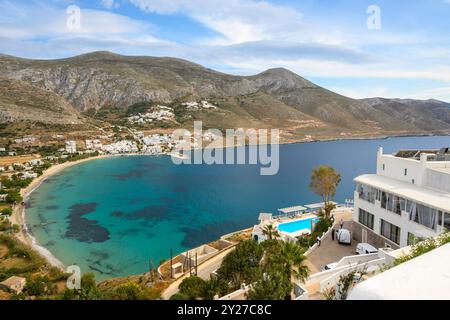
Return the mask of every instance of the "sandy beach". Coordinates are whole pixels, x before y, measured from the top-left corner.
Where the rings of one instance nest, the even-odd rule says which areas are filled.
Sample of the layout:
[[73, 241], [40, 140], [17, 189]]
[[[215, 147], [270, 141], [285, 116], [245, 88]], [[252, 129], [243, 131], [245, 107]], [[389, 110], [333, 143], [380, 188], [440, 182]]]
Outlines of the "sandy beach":
[[[15, 234], [16, 238], [36, 251], [41, 255], [53, 266], [63, 269], [64, 265], [45, 248], [39, 245], [32, 235], [28, 231], [26, 223], [25, 206], [21, 204], [15, 206], [10, 220], [12, 223], [20, 226], [20, 231]], [[59, 164], [53, 166], [48, 169], [39, 177], [32, 181], [32, 183], [27, 187], [21, 190], [21, 194], [25, 202], [32, 192], [38, 188], [45, 180], [57, 173], [67, 168], [89, 161], [112, 157], [114, 155], [101, 155], [99, 156], [93, 157], [76, 161]]]

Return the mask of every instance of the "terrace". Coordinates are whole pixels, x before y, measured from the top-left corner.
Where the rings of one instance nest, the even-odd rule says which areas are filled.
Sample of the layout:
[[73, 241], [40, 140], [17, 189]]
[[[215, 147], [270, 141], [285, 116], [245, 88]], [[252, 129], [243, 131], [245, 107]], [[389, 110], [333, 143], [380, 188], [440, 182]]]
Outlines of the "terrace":
[[[313, 227], [313, 223], [318, 221], [317, 214], [318, 216], [319, 211], [325, 207], [325, 203], [314, 203], [316, 204], [300, 205], [278, 209], [279, 214], [275, 216], [265, 213], [260, 215], [259, 219], [260, 224], [254, 226], [252, 234], [252, 238], [260, 242], [267, 240], [267, 236], [265, 235], [264, 230], [267, 226], [272, 225], [280, 234], [284, 241], [296, 241], [299, 236], [310, 234]], [[330, 203], [337, 205], [334, 201]]]

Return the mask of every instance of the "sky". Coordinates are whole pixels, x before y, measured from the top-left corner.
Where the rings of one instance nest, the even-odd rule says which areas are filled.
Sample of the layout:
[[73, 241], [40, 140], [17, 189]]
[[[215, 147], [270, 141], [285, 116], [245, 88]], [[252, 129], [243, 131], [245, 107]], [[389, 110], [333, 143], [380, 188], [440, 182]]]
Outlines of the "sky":
[[240, 75], [253, 75], [270, 68], [281, 67], [286, 68], [328, 89], [355, 98], [377, 97], [450, 100], [450, 0], [265, 0], [26, 0], [0, 0], [0, 53], [29, 58], [51, 59], [68, 57], [93, 51], [104, 50], [127, 55], [168, 56], [185, 59], [219, 71]]

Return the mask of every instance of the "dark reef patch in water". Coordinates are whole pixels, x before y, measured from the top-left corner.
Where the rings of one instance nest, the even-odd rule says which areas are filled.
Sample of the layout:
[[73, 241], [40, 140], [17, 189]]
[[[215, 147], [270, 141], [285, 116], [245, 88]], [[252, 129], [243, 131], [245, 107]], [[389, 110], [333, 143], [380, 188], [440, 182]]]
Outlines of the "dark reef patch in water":
[[187, 227], [180, 228], [180, 231], [184, 233], [185, 236], [181, 243], [185, 247], [189, 248], [193, 248], [208, 242], [216, 240], [225, 234], [234, 231], [239, 230], [239, 228], [235, 222], [231, 221], [223, 221], [225, 222], [207, 224], [198, 229]]
[[106, 250], [92, 250], [91, 252], [90, 250], [90, 255], [96, 259], [95, 261], [100, 261], [108, 259], [110, 255], [109, 254]]
[[132, 213], [125, 215], [124, 218], [128, 220], [137, 220], [142, 219], [148, 221], [156, 222], [167, 218], [169, 213], [169, 207], [167, 206], [155, 205], [151, 205], [135, 211]]
[[53, 195], [48, 195], [44, 198], [47, 200], [55, 200], [57, 197]]
[[47, 206], [43, 209], [48, 210], [55, 210], [59, 208], [59, 206], [55, 205], [51, 205]]
[[83, 217], [85, 215], [95, 211], [97, 204], [95, 203], [89, 203], [85, 204], [77, 204], [70, 207], [70, 212], [66, 219], [69, 220], [69, 225], [68, 229], [65, 234], [67, 238], [75, 239], [81, 242], [89, 242], [87, 243], [95, 242], [97, 243], [104, 242], [110, 239], [110, 235], [108, 229], [100, 226], [96, 220], [90, 220]]
[[175, 186], [172, 190], [173, 192], [180, 193], [185, 193], [189, 191], [189, 188], [186, 186]]
[[125, 213], [121, 211], [115, 211], [111, 213], [111, 216], [114, 217], [120, 217], [124, 216]]
[[173, 202], [173, 199], [172, 199], [168, 197], [163, 197], [165, 196], [159, 198], [160, 202], [166, 203], [170, 203]]
[[142, 201], [140, 200], [142, 199], [136, 198], [129, 200], [128, 203], [129, 204], [131, 205], [136, 204]]
[[125, 181], [129, 179], [136, 178], [141, 178], [145, 175], [145, 171], [141, 170], [134, 170], [136, 169], [123, 173], [119, 174], [109, 175], [108, 176], [112, 177], [120, 181]]
[[105, 250], [93, 250], [89, 252], [89, 256], [90, 257], [85, 260], [89, 262], [89, 268], [100, 273], [111, 276], [117, 276], [122, 270], [119, 269], [113, 266], [109, 263], [106, 261], [110, 258], [110, 254]]

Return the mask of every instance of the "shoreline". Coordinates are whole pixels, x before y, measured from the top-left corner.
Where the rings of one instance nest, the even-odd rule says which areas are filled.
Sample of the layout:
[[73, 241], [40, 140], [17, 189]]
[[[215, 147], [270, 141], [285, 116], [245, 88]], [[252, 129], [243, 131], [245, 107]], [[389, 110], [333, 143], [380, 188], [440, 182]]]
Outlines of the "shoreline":
[[92, 157], [71, 162], [67, 162], [55, 165], [46, 170], [42, 175], [31, 182], [29, 186], [20, 190], [20, 192], [23, 198], [23, 203], [13, 207], [13, 213], [9, 219], [12, 224], [16, 224], [20, 226], [20, 231], [14, 235], [17, 239], [41, 255], [49, 264], [62, 270], [65, 268], [65, 265], [46, 248], [40, 245], [31, 232], [30, 232], [26, 223], [26, 212], [25, 203], [33, 192], [43, 184], [47, 179], [60, 172], [66, 169], [85, 162], [90, 161], [113, 157], [113, 155], [101, 155]]
[[[100, 155], [79, 160], [55, 165], [46, 170], [42, 175], [31, 182], [29, 186], [20, 190], [23, 199], [23, 203], [13, 207], [13, 213], [10, 218], [11, 223], [16, 224], [20, 226], [20, 231], [14, 235], [17, 239], [41, 255], [49, 264], [62, 270], [65, 268], [65, 265], [46, 248], [40, 245], [33, 235], [28, 229], [26, 222], [26, 212], [25, 203], [33, 192], [38, 188], [48, 179], [54, 175], [66, 169], [85, 162], [117, 157], [136, 156], [159, 156], [164, 155], [172, 158], [172, 153], [166, 153], [158, 155], [139, 153], [131, 153], [127, 154], [114, 154]], [[279, 143], [279, 145], [284, 145], [310, 143], [323, 142], [343, 141], [378, 140], [385, 140], [391, 138], [422, 137], [436, 137], [438, 136], [449, 137], [450, 134], [422, 134], [388, 135], [365, 137], [339, 137], [327, 139], [322, 139], [306, 141], [296, 141]], [[175, 155], [175, 157], [184, 158], [180, 155]]]

